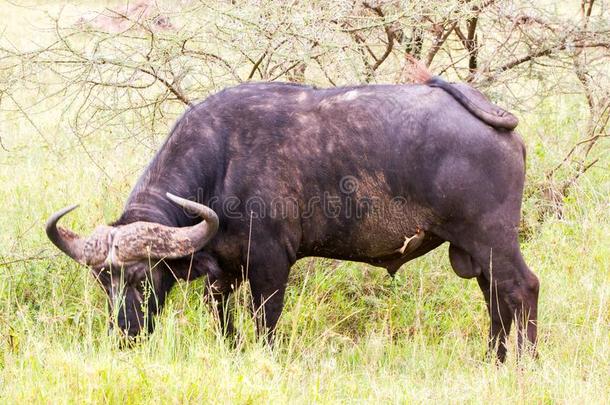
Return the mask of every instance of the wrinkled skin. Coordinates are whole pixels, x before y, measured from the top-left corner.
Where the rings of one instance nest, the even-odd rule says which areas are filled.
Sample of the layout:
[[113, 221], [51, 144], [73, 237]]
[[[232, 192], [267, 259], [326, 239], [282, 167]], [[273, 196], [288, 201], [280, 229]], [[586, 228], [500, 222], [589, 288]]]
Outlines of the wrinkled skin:
[[[153, 270], [153, 282], [158, 301], [149, 306], [150, 317], [161, 309], [166, 294], [177, 278], [190, 279], [207, 274], [211, 293], [218, 304], [225, 330], [231, 331], [230, 319], [222, 314], [223, 303], [245, 278], [249, 281], [260, 330], [271, 337], [282, 309], [289, 269], [296, 260], [309, 255], [364, 262], [387, 268], [391, 275], [402, 265], [448, 241], [451, 264], [460, 277], [476, 278], [488, 305], [491, 320], [490, 345], [502, 361], [506, 355], [505, 337], [516, 319], [520, 344], [524, 336], [533, 345], [536, 339], [538, 280], [525, 263], [520, 252], [517, 233], [525, 173], [525, 151], [520, 137], [514, 132], [495, 129], [476, 118], [442, 89], [419, 85], [398, 86], [382, 85], [317, 90], [307, 86], [277, 84], [244, 84], [213, 95], [184, 114], [135, 187], [116, 226], [142, 220], [173, 226], [188, 226], [198, 221], [163, 197], [166, 191], [207, 204], [219, 215], [220, 228], [214, 239], [193, 257], [164, 262]], [[141, 281], [146, 278], [148, 262], [124, 267], [127, 293], [118, 317], [119, 327], [134, 336], [144, 327], [143, 322]], [[362, 215], [330, 215], [323, 196], [331, 196], [340, 207], [370, 199], [387, 208], [397, 197], [402, 203], [399, 210], [384, 210], [380, 216], [374, 209], [362, 207]], [[273, 204], [283, 200], [292, 215], [279, 215]], [[407, 241], [416, 234], [415, 243], [406, 248]], [[100, 278], [109, 292], [107, 277]]]

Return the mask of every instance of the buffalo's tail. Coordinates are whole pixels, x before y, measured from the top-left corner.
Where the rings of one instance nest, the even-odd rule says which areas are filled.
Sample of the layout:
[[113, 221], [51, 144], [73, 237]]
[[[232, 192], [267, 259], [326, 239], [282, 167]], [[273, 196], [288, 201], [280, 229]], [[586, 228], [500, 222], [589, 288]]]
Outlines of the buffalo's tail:
[[465, 84], [461, 84], [450, 83], [437, 76], [433, 76], [425, 65], [420, 61], [408, 54], [405, 55], [411, 65], [408, 71], [408, 75], [411, 80], [416, 83], [425, 84], [432, 87], [437, 87], [442, 89], [449, 94], [473, 115], [492, 127], [499, 129], [512, 130], [516, 128], [518, 124], [518, 120], [516, 116], [509, 112], [493, 104], [481, 93], [475, 89]]

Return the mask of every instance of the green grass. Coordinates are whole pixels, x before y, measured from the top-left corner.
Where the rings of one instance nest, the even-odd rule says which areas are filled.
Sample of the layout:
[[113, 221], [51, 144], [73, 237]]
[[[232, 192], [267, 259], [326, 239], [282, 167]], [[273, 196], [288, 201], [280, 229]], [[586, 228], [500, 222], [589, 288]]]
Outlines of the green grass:
[[[512, 351], [505, 365], [496, 366], [484, 359], [488, 320], [477, 282], [461, 280], [451, 271], [445, 246], [403, 267], [393, 281], [383, 270], [360, 264], [314, 259], [302, 260], [294, 267], [274, 351], [256, 340], [247, 307], [247, 291], [239, 292], [235, 306], [240, 337], [234, 350], [219, 335], [213, 316], [204, 301], [202, 281], [176, 286], [152, 336], [131, 350], [119, 350], [113, 337], [106, 334], [107, 314], [104, 294], [86, 270], [63, 256], [45, 239], [43, 224], [49, 214], [68, 203], [81, 202], [81, 208], [66, 218], [66, 224], [83, 234], [117, 217], [132, 185], [154, 151], [105, 128], [85, 140], [86, 152], [59, 115], [54, 100], [45, 101], [32, 115], [38, 130], [17, 111], [1, 110], [0, 135], [6, 150], [0, 150], [0, 354], [0, 403], [130, 403], [149, 402], [176, 403], [261, 403], [410, 402], [605, 403], [610, 399], [610, 205], [610, 184], [607, 166], [600, 165], [584, 175], [566, 201], [564, 217], [537, 222], [535, 192], [524, 204], [524, 216], [533, 229], [522, 246], [527, 262], [541, 279], [538, 361], [527, 358], [517, 365]], [[520, 130], [528, 146], [528, 188], [535, 188], [546, 169], [553, 166], [584, 127], [584, 112], [580, 98], [554, 98], [523, 115]], [[7, 7], [0, 17], [15, 16], [8, 33], [18, 31], [17, 25], [34, 18], [32, 10]], [[22, 97], [31, 104], [36, 98], [34, 94]]]

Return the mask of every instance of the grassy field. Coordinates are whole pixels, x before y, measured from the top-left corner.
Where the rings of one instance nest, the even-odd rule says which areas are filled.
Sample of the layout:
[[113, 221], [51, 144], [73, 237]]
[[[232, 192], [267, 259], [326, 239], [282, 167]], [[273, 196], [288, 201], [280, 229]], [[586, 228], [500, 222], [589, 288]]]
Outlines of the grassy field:
[[[484, 359], [488, 321], [483, 298], [475, 282], [459, 279], [451, 270], [445, 246], [405, 266], [392, 281], [385, 270], [360, 264], [316, 259], [303, 259], [294, 267], [274, 351], [256, 340], [247, 307], [247, 291], [241, 291], [236, 299], [237, 325], [241, 332], [236, 349], [230, 348], [219, 334], [203, 296], [203, 282], [182, 283], [175, 288], [152, 337], [130, 350], [120, 350], [106, 331], [108, 317], [104, 295], [86, 269], [63, 257], [47, 240], [42, 226], [50, 213], [76, 201], [82, 206], [64, 222], [79, 232], [90, 232], [95, 225], [115, 219], [138, 175], [155, 151], [103, 127], [83, 142], [72, 135], [67, 121], [57, 112], [57, 100], [50, 97], [32, 111], [28, 120], [9, 99], [0, 112], [0, 207], [0, 353], [0, 403], [286, 403], [385, 403], [606, 403], [610, 402], [610, 180], [607, 164], [600, 164], [581, 177], [566, 202], [563, 219], [550, 216], [540, 223], [534, 213], [541, 201], [529, 196], [524, 203], [524, 218], [530, 229], [522, 245], [526, 260], [541, 280], [539, 312], [539, 360], [525, 359], [517, 365], [512, 351], [506, 364], [497, 366]], [[521, 116], [520, 132], [528, 145], [528, 191], [537, 187], [545, 170], [557, 163], [583, 129], [586, 111], [583, 100], [576, 96], [550, 98]], [[21, 8], [5, 2], [0, 9], [0, 20], [6, 35], [17, 47], [25, 47], [44, 17], [39, 8]], [[31, 93], [21, 99], [31, 106], [40, 94]], [[30, 2], [44, 9], [51, 7], [43, 2]], [[602, 162], [610, 159], [605, 150]]]

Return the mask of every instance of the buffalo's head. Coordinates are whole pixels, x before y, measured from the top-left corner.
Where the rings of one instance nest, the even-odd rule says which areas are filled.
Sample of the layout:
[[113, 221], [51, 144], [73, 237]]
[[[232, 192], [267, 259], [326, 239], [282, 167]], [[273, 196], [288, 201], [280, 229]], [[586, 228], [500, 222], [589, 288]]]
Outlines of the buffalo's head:
[[160, 310], [168, 291], [175, 282], [175, 278], [165, 261], [189, 256], [203, 248], [215, 234], [218, 228], [218, 218], [214, 211], [207, 206], [166, 193], [167, 197], [179, 206], [200, 216], [204, 221], [189, 227], [172, 227], [150, 222], [135, 222], [124, 225], [97, 227], [89, 237], [84, 238], [67, 229], [57, 226], [58, 220], [78, 206], [68, 207], [52, 215], [46, 225], [46, 232], [50, 240], [62, 251], [76, 261], [89, 267], [108, 295], [112, 321], [110, 328], [116, 327], [128, 337], [136, 337], [143, 329], [152, 332], [154, 325], [154, 317]]

